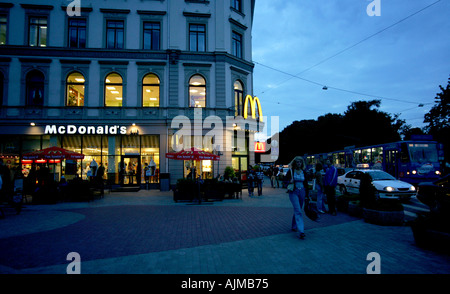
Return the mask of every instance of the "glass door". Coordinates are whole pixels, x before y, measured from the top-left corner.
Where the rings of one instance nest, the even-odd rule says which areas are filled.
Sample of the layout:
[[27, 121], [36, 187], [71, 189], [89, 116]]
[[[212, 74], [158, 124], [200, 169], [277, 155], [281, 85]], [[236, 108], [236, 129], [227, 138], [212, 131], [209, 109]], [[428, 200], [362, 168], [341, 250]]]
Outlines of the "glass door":
[[121, 184], [124, 186], [140, 186], [141, 182], [141, 170], [140, 155], [122, 155], [121, 170], [120, 168], [121, 176]]

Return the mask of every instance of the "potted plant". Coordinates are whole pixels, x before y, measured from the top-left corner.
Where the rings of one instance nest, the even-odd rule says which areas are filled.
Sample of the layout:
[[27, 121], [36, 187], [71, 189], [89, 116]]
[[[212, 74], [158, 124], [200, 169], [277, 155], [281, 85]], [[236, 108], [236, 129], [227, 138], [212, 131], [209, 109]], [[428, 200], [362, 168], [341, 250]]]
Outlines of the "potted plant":
[[347, 211], [349, 215], [357, 217], [362, 217], [363, 215], [363, 208], [360, 200], [354, 200], [348, 202], [348, 207]]
[[348, 212], [350, 202], [358, 201], [360, 197], [358, 196], [360, 195], [350, 195], [344, 194], [336, 198], [336, 207], [338, 211], [343, 212]]
[[232, 180], [235, 176], [235, 172], [233, 168], [234, 167], [228, 166], [227, 166], [224, 171], [224, 179], [228, 180]]
[[403, 225], [404, 219], [404, 215], [403, 206], [398, 199], [380, 199], [376, 190], [372, 183], [371, 175], [364, 173], [361, 179], [360, 186], [361, 205], [363, 209], [363, 217], [366, 222], [381, 225]]

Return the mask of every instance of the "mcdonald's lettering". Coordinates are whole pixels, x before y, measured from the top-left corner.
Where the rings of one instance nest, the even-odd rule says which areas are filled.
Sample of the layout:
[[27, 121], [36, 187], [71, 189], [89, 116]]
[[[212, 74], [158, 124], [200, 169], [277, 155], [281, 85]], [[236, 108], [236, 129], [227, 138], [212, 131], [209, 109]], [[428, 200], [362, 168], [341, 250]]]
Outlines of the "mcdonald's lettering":
[[254, 152], [257, 153], [264, 153], [265, 151], [265, 142], [254, 142]]
[[251, 113], [251, 117], [254, 119], [256, 119], [256, 105], [258, 109], [259, 120], [262, 122], [263, 120], [261, 105], [258, 97], [255, 96], [254, 99], [251, 95], [247, 95], [245, 99], [243, 113], [243, 118], [246, 119], [247, 119], [248, 115], [248, 104], [250, 101]]

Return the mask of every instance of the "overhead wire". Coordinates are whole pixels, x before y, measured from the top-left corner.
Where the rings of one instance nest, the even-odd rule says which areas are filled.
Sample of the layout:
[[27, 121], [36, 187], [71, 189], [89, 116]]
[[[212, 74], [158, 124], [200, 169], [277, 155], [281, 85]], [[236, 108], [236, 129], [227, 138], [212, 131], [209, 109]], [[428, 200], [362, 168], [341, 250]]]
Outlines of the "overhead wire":
[[[253, 60], [253, 63], [257, 64], [270, 69], [290, 76], [288, 79], [279, 83], [277, 88], [282, 84], [292, 79], [293, 78], [297, 78], [302, 80], [316, 85], [323, 86], [327, 88], [350, 93], [355, 94], [371, 97], [387, 100], [389, 100], [406, 103], [417, 104], [417, 102], [408, 101], [399, 99], [385, 97], [381, 97], [377, 95], [373, 95], [344, 89], [325, 85], [325, 83], [321, 83], [303, 78], [299, 76], [303, 73], [310, 70], [315, 67], [322, 64], [331, 59], [351, 49], [375, 36], [391, 28], [412, 17], [442, 1], [443, 0], [438, 0], [411, 14], [388, 26], [365, 38], [348, 47], [347, 47], [332, 55], [326, 58], [311, 66], [296, 74], [291, 74], [286, 72], [267, 65], [261, 63]], [[262, 94], [274, 88], [268, 88], [260, 93]]]

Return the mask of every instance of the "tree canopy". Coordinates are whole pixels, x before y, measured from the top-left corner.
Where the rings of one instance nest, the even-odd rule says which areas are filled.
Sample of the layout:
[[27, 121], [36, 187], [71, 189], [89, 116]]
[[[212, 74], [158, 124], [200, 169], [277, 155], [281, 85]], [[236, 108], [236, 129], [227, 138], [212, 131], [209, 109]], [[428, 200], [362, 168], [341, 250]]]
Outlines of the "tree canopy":
[[424, 123], [429, 123], [424, 129], [428, 134], [433, 135], [433, 138], [444, 145], [444, 151], [447, 162], [450, 155], [450, 77], [446, 88], [439, 86], [441, 92], [436, 94], [435, 100], [435, 104], [428, 113], [424, 116]]
[[398, 115], [394, 115], [378, 110], [381, 104], [381, 100], [372, 100], [370, 101], [357, 101], [350, 104], [344, 114], [333, 114], [329, 113], [319, 117], [315, 120], [307, 120], [295, 121], [284, 129], [280, 134], [280, 156], [277, 162], [282, 163], [288, 162], [295, 156], [300, 155], [327, 152], [343, 149], [347, 146], [362, 146], [392, 142], [400, 140], [400, 132], [405, 126], [405, 121], [399, 119]]

